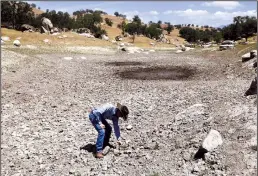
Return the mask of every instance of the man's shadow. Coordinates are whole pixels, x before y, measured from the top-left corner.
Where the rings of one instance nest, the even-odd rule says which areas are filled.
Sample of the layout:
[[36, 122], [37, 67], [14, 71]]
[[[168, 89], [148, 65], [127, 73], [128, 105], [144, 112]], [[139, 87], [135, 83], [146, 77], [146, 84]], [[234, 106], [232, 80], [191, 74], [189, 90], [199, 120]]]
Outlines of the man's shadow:
[[82, 147], [80, 147], [80, 150], [84, 150], [88, 151], [88, 152], [93, 154], [94, 156], [96, 153], [96, 145], [94, 144], [88, 144]]
[[[88, 152], [93, 154], [95, 156], [97, 152], [96, 149], [96, 145], [94, 144], [88, 144], [82, 147], [80, 147], [80, 150], [84, 150], [88, 151]], [[109, 146], [109, 147], [114, 149], [117, 147], [113, 145], [112, 146], [109, 142], [108, 144], [106, 144], [105, 143], [104, 148], [107, 146]]]

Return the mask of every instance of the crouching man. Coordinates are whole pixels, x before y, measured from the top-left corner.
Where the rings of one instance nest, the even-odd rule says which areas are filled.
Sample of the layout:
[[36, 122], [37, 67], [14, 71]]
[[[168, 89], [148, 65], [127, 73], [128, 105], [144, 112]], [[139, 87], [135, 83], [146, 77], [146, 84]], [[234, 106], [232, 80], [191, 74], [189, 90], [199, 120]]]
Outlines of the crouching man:
[[128, 108], [126, 106], [122, 105], [119, 103], [117, 103], [117, 107], [111, 104], [106, 104], [100, 107], [90, 110], [89, 118], [92, 124], [96, 130], [97, 130], [98, 134], [96, 145], [97, 154], [96, 155], [97, 158], [103, 158], [103, 154], [102, 152], [105, 147], [109, 145], [109, 141], [111, 134], [112, 129], [108, 122], [105, 120], [110, 120], [113, 122], [114, 130], [118, 145], [119, 144], [121, 144], [119, 140], [120, 140], [120, 129], [118, 124], [118, 120], [120, 116], [123, 120], [127, 120], [129, 112]]

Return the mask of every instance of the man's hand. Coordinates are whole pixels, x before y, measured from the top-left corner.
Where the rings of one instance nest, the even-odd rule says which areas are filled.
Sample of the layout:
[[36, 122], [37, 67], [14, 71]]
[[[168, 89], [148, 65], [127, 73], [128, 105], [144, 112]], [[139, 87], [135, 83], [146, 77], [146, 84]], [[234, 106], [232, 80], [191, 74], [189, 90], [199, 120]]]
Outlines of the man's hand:
[[100, 127], [103, 129], [105, 129], [105, 125], [101, 124], [100, 123]]

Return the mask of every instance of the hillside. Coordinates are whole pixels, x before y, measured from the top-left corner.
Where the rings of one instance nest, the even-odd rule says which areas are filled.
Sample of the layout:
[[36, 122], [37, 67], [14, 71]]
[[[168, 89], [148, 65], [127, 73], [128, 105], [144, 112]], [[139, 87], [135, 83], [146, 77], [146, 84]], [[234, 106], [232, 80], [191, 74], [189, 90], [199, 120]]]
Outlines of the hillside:
[[33, 13], [34, 11], [35, 16], [41, 15], [41, 14], [45, 13], [45, 12], [41, 10], [36, 8], [32, 8]]
[[[107, 25], [105, 22], [102, 24], [102, 28], [106, 30], [108, 35], [111, 39], [115, 39], [116, 36], [121, 35], [122, 31], [122, 30], [117, 27], [117, 25], [122, 23], [123, 19], [124, 18], [114, 16], [112, 15], [102, 15], [103, 21], [105, 18], [109, 18], [113, 23], [112, 27]], [[174, 45], [179, 45], [184, 43], [184, 39], [180, 37], [179, 36], [179, 31], [178, 29], [174, 29], [170, 34], [165, 36], [172, 42], [170, 43], [174, 43]], [[136, 37], [134, 45], [141, 47], [145, 47], [150, 45], [150, 43], [155, 43], [155, 41], [149, 38], [145, 37]], [[171, 47], [171, 44], [158, 44], [159, 46], [170, 47]], [[127, 37], [123, 40], [126, 42], [131, 42], [131, 39]], [[125, 21], [128, 22], [128, 20]]]

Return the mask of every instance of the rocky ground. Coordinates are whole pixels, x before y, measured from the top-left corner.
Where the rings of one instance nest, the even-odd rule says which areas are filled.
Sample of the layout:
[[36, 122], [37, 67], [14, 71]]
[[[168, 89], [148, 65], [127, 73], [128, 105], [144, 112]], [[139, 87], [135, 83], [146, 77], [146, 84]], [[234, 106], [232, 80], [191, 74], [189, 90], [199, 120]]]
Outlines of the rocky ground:
[[[45, 175], [49, 176], [80, 175], [84, 176], [93, 175], [133, 175], [137, 176], [162, 175], [219, 175], [256, 175], [257, 138], [256, 109], [256, 96], [244, 97], [244, 93], [248, 88], [254, 76], [251, 70], [241, 68], [241, 59], [229, 51], [204, 53], [195, 51], [177, 54], [171, 51], [128, 54], [124, 52], [107, 52], [103, 49], [93, 53], [82, 52], [60, 51], [51, 52], [33, 47], [22, 48], [4, 47], [2, 51], [2, 145], [2, 175]], [[120, 102], [127, 105], [130, 111], [130, 117], [128, 122], [120, 121], [123, 143], [120, 148], [113, 149], [102, 159], [96, 159], [91, 150], [95, 142], [97, 133], [88, 119], [88, 108], [102, 104], [107, 102], [115, 103]], [[223, 143], [214, 150], [205, 154], [205, 159], [193, 159], [200, 145], [211, 129], [217, 130], [222, 135]], [[113, 135], [111, 143], [115, 143]]]

